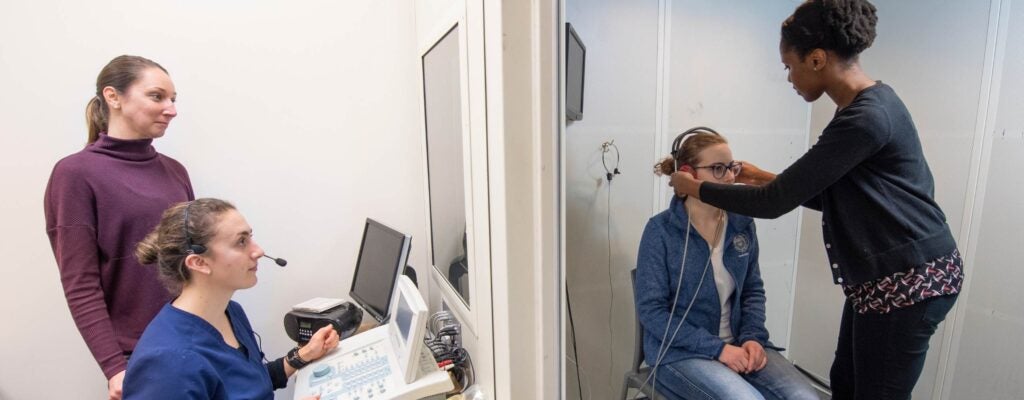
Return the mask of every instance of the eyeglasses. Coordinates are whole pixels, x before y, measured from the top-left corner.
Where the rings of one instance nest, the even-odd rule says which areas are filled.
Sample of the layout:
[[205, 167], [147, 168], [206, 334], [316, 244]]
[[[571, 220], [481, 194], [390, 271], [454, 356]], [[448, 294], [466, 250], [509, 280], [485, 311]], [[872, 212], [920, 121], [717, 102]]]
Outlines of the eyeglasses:
[[698, 166], [693, 169], [711, 169], [714, 177], [717, 179], [721, 179], [725, 176], [727, 171], [732, 171], [734, 175], [739, 175], [742, 169], [742, 162], [733, 161], [727, 164], [721, 163], [716, 163], [711, 165], [705, 166]]

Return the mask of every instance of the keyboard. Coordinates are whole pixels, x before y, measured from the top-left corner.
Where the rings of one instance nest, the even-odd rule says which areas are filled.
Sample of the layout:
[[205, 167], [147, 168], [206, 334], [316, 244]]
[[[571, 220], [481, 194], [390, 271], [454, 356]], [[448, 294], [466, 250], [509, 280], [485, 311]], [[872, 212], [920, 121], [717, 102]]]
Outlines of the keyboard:
[[392, 385], [390, 381], [392, 372], [387, 353], [383, 351], [383, 341], [379, 341], [370, 345], [356, 349], [338, 358], [335, 362], [319, 365], [314, 369], [309, 383], [314, 392], [319, 392], [322, 400], [366, 400], [391, 398], [388, 392]]
[[414, 382], [406, 383], [393, 355], [386, 325], [351, 337], [342, 342], [336, 350], [296, 373], [294, 400], [304, 399], [310, 396], [320, 395], [321, 400], [374, 400], [422, 398], [452, 390], [453, 385], [448, 373], [439, 368], [428, 348], [423, 346], [415, 366], [418, 377]]
[[292, 306], [292, 310], [311, 312], [320, 313], [344, 303], [344, 299], [317, 297]]

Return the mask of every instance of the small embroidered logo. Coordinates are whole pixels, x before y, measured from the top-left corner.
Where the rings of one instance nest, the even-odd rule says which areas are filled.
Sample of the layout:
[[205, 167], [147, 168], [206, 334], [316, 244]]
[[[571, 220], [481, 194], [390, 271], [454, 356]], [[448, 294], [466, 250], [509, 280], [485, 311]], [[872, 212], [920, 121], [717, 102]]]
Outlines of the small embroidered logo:
[[749, 251], [750, 241], [745, 233], [740, 233], [735, 236], [733, 240], [733, 245], [738, 252], [745, 253]]

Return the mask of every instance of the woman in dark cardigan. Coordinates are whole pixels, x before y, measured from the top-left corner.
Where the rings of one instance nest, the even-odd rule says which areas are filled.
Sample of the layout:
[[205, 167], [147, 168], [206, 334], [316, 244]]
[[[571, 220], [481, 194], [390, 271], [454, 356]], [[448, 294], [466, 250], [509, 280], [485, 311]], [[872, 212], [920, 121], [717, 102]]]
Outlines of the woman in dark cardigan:
[[725, 185], [697, 180], [688, 174], [674, 173], [671, 183], [678, 195], [691, 195], [724, 210], [761, 218], [775, 218], [801, 205], [821, 211], [824, 243], [834, 281], [841, 286], [846, 296], [835, 359], [830, 374], [833, 399], [908, 399], [921, 373], [931, 336], [954, 304], [963, 279], [963, 264], [943, 213], [934, 200], [934, 181], [922, 151], [920, 140], [908, 110], [890, 86], [869, 78], [861, 68], [857, 56], [871, 45], [875, 37], [876, 8], [865, 0], [811, 0], [800, 5], [781, 27], [780, 56], [796, 92], [809, 103], [828, 93], [838, 110], [813, 147], [777, 176], [746, 163], [737, 181], [748, 185]]

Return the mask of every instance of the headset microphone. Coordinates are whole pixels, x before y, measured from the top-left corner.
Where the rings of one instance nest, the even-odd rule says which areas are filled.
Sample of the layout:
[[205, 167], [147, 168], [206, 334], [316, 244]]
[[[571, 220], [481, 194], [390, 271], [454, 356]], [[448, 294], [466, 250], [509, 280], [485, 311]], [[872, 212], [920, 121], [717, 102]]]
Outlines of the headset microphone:
[[[183, 222], [184, 234], [186, 241], [186, 247], [185, 249], [187, 254], [201, 254], [206, 252], [207, 250], [206, 246], [194, 243], [189, 230], [189, 214], [191, 205], [196, 201], [192, 201], [188, 202], [184, 210]], [[275, 258], [265, 254], [262, 256], [271, 259], [279, 266], [283, 267], [287, 265], [287, 261], [281, 258]]]
[[274, 260], [277, 265], [283, 267], [287, 265], [287, 261], [285, 259], [281, 258], [275, 258], [265, 254], [263, 257], [265, 257]]

